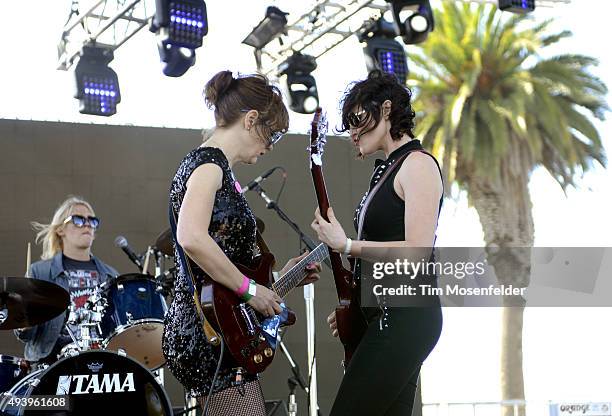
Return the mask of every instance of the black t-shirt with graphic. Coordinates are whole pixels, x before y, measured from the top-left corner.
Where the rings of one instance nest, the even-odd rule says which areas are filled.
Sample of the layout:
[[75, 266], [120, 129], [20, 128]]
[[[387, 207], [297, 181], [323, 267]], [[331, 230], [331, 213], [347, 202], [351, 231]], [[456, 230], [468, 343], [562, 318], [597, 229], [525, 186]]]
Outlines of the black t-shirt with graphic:
[[[76, 260], [63, 255], [62, 259], [65, 273], [67, 277], [71, 305], [75, 305], [77, 313], [83, 307], [90, 296], [94, 294], [94, 290], [101, 282], [101, 278], [93, 260], [85, 261]], [[65, 326], [64, 325], [59, 339], [50, 354], [41, 361], [48, 362], [53, 362], [57, 360], [57, 356], [65, 345], [73, 342]], [[78, 325], [69, 324], [72, 333], [79, 341], [81, 337], [80, 329]], [[95, 337], [95, 332], [90, 336]]]

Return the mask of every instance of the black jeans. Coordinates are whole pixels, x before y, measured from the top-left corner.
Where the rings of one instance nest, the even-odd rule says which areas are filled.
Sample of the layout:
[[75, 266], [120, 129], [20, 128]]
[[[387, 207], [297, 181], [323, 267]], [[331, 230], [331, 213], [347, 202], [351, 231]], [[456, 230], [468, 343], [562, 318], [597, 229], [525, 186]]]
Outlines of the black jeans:
[[331, 411], [330, 416], [411, 416], [418, 377], [422, 363], [434, 348], [441, 334], [442, 322], [441, 307], [429, 307], [427, 308], [389, 308], [387, 322], [376, 318], [370, 320], [367, 330], [352, 358], [342, 381]]

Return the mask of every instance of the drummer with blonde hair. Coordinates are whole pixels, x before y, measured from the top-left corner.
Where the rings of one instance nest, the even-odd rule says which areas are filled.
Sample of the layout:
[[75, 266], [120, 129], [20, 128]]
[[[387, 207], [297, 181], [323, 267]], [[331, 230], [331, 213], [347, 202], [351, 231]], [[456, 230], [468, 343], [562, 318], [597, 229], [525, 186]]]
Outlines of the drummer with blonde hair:
[[[70, 196], [55, 211], [51, 223], [47, 224], [32, 222], [32, 226], [37, 230], [36, 243], [42, 243], [43, 250], [41, 260], [33, 264], [28, 273], [30, 277], [54, 283], [69, 291], [71, 304], [77, 313], [82, 308], [89, 297], [94, 293], [94, 289], [109, 279], [118, 276], [117, 271], [92, 255], [91, 250], [100, 223], [90, 203], [80, 197]], [[16, 330], [15, 334], [19, 340], [25, 343], [25, 358], [30, 361], [49, 364], [56, 361], [61, 350], [64, 346], [80, 338], [78, 325], [66, 324], [67, 314], [61, 314], [53, 319], [37, 326]]]

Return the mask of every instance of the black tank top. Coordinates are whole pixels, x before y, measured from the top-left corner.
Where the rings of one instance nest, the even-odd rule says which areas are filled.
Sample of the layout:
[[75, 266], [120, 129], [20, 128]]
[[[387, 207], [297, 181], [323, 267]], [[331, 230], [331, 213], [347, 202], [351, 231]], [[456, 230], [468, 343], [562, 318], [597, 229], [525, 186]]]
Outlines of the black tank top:
[[[405, 202], [398, 196], [393, 187], [394, 179], [401, 166], [401, 162], [389, 175], [373, 197], [365, 214], [361, 239], [373, 241], [405, 241]], [[386, 160], [376, 159], [374, 172], [371, 179], [369, 189], [364, 195], [359, 205], [355, 210], [354, 225], [356, 231], [358, 231], [358, 221], [361, 210], [366, 199], [369, 194], [389, 167], [402, 156], [411, 151], [419, 150], [431, 156], [440, 170], [439, 164], [435, 158], [424, 150], [419, 140], [415, 139], [403, 145], [392, 152]], [[441, 197], [439, 203], [438, 218], [442, 207], [443, 197]]]

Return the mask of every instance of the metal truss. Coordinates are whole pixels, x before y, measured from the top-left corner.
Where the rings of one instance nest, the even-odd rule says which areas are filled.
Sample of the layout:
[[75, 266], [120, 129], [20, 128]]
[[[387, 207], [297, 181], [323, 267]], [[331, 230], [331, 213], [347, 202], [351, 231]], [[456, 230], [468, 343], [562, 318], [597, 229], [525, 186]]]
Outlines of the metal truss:
[[[286, 35], [281, 36], [278, 40], [272, 41], [263, 48], [255, 51], [256, 60], [260, 71], [269, 76], [275, 76], [279, 65], [285, 61], [294, 51], [313, 56], [317, 59], [353, 35], [361, 32], [370, 24], [370, 19], [378, 17], [391, 8], [389, 3], [383, 0], [317, 0], [308, 12], [304, 13], [295, 20], [288, 23]], [[552, 7], [560, 3], [567, 4], [572, 0], [536, 0], [536, 7]], [[472, 1], [476, 3], [487, 3], [498, 4], [497, 0], [442, 0], [446, 1]]]
[[360, 30], [366, 21], [383, 13], [388, 9], [388, 4], [383, 0], [316, 0], [311, 9], [289, 23], [287, 27], [287, 34], [279, 38], [279, 42], [273, 41], [266, 45], [263, 49], [255, 51], [257, 59], [262, 64], [258, 69], [266, 75], [275, 75], [278, 66], [296, 51], [318, 58]]
[[[99, 46], [108, 48], [114, 51], [126, 42], [144, 27], [149, 24], [155, 12], [154, 0], [95, 0], [83, 1], [73, 0], [70, 14], [64, 27], [58, 47], [58, 70], [68, 70], [80, 54], [83, 45], [93, 42]], [[79, 12], [83, 5], [85, 12]]]
[[[257, 62], [261, 64], [258, 70], [267, 75], [276, 75], [277, 67], [296, 51], [318, 58], [332, 49], [353, 35], [363, 31], [372, 18], [377, 18], [389, 9], [389, 3], [384, 0], [316, 0], [309, 10], [288, 24], [287, 33], [277, 40], [271, 42], [262, 49], [255, 51]], [[58, 69], [65, 70], [69, 69], [79, 55], [84, 44], [92, 42], [99, 46], [106, 47], [114, 51], [149, 24], [155, 12], [154, 0], [93, 0], [85, 1], [73, 0], [71, 12], [58, 45]], [[536, 7], [552, 7], [559, 4], [568, 4], [572, 0], [536, 0]], [[466, 1], [497, 4], [497, 0], [443, 0], [447, 1]], [[84, 14], [79, 12], [81, 6], [86, 6]]]

